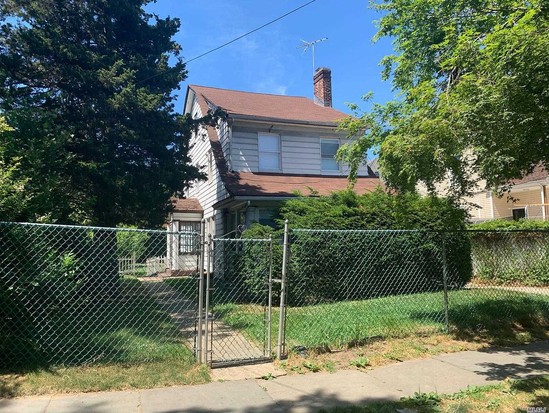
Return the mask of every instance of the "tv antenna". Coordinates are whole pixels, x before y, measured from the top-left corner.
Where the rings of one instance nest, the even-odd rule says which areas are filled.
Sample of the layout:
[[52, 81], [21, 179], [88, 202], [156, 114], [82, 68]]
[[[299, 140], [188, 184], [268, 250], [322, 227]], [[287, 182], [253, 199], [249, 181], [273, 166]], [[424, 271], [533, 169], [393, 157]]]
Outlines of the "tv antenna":
[[303, 48], [303, 53], [304, 53], [310, 48], [312, 51], [312, 65], [313, 73], [314, 75], [315, 67], [315, 45], [321, 42], [328, 40], [327, 36], [313, 41], [309, 41], [301, 40], [302, 44], [303, 45], [297, 46]]

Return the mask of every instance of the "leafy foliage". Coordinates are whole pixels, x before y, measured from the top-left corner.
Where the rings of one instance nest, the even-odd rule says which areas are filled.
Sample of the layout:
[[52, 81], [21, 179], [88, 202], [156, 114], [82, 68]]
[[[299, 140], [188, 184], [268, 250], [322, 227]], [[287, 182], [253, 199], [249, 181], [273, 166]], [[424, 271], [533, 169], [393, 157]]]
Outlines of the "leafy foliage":
[[202, 175], [195, 167], [188, 165], [189, 133], [200, 124], [213, 122], [212, 114], [195, 122], [174, 113], [174, 92], [186, 75], [185, 65], [179, 57], [180, 46], [171, 39], [180, 26], [177, 19], [162, 19], [143, 10], [149, 0], [79, 0], [71, 2], [51, 0], [7, 0], [0, 4], [0, 109], [13, 129], [0, 133], [0, 145], [7, 170], [16, 181], [23, 180], [30, 200], [14, 219], [31, 221], [40, 220], [110, 226], [121, 224], [157, 226], [163, 223], [169, 206], [168, 198]]
[[12, 219], [17, 215], [20, 210], [24, 208], [26, 202], [26, 198], [24, 190], [27, 180], [23, 178], [15, 178], [19, 164], [19, 159], [15, 159], [8, 165], [4, 158], [5, 149], [2, 143], [4, 134], [12, 130], [5, 121], [4, 117], [0, 117], [0, 221], [7, 221]]
[[[449, 274], [449, 284], [451, 288], [465, 284], [470, 279], [471, 267], [469, 238], [459, 232], [444, 234], [424, 230], [444, 231], [465, 229], [465, 213], [448, 200], [432, 197], [423, 198], [412, 194], [394, 196], [379, 190], [363, 195], [358, 195], [352, 191], [336, 192], [326, 197], [304, 197], [287, 201], [281, 208], [282, 219], [288, 219], [293, 229], [309, 229], [314, 230], [309, 232], [293, 231], [291, 242], [291, 258], [288, 279], [292, 287], [288, 300], [293, 305], [305, 305], [342, 300], [354, 300], [377, 296], [436, 290], [442, 288], [442, 247], [445, 242]], [[258, 267], [257, 256], [243, 252], [238, 259], [242, 269], [234, 277], [244, 277], [247, 284], [264, 288], [264, 272]], [[275, 239], [282, 239], [281, 229], [274, 230], [255, 224], [242, 235], [251, 238], [266, 237], [270, 231]], [[281, 243], [274, 242], [273, 274], [281, 273]], [[394, 230], [419, 230], [411, 232], [400, 232]], [[375, 230], [370, 232], [353, 230]]]
[[549, 91], [546, 80], [549, 76], [549, 24], [547, 3], [542, 0], [503, 0], [496, 2], [485, 0], [463, 0], [452, 2], [440, 0], [384, 0], [373, 6], [385, 13], [379, 23], [377, 38], [388, 36], [394, 38], [395, 54], [385, 57], [382, 62], [384, 79], [391, 79], [395, 89], [401, 93], [399, 100], [382, 105], [375, 105], [370, 112], [364, 113], [355, 105], [356, 118], [345, 120], [342, 126], [358, 139], [340, 150], [339, 157], [350, 162], [353, 169], [350, 178], [356, 177], [356, 170], [367, 149], [378, 148], [382, 174], [390, 187], [403, 191], [414, 191], [418, 183], [424, 183], [429, 191], [437, 192], [437, 183], [449, 181], [448, 194], [458, 197], [469, 193], [481, 179], [490, 187], [497, 187], [532, 171], [537, 164], [549, 165]]
[[471, 225], [470, 228], [474, 230], [549, 230], [549, 221], [533, 220], [529, 219], [513, 220], [497, 219]]

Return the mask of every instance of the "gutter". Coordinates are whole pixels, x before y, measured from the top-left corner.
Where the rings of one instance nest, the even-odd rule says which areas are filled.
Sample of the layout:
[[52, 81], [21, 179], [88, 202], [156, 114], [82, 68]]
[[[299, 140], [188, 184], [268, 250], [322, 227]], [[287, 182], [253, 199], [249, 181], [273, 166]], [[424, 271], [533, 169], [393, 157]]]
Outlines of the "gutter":
[[[339, 127], [337, 122], [304, 121], [306, 120], [292, 120], [260, 116], [246, 115], [230, 114], [230, 117], [236, 120], [241, 120], [260, 123], [272, 123], [292, 125], [313, 126], [317, 126], [335, 128]], [[340, 118], [344, 120], [344, 117]]]

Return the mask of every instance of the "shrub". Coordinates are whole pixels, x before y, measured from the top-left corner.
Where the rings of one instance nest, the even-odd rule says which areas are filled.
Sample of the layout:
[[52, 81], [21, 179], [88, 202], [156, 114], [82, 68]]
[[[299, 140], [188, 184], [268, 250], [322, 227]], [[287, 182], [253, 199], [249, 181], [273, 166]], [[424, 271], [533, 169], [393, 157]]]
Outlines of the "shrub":
[[[271, 233], [274, 239], [273, 254], [273, 274], [280, 274], [282, 263], [282, 219], [288, 219], [292, 230], [288, 281], [290, 285], [288, 303], [296, 305], [345, 300], [356, 300], [377, 296], [439, 290], [443, 284], [442, 245], [445, 240], [449, 286], [454, 288], [462, 286], [469, 281], [471, 274], [470, 245], [468, 237], [461, 230], [465, 229], [465, 212], [455, 206], [449, 200], [438, 198], [423, 198], [416, 195], [391, 196], [380, 190], [364, 195], [358, 195], [351, 191], [336, 192], [327, 197], [298, 198], [286, 202], [282, 207], [279, 228], [274, 229], [256, 224], [243, 233], [243, 238], [266, 238]], [[239, 262], [243, 269], [238, 276], [242, 283], [257, 289], [264, 285], [264, 270], [258, 266], [257, 255], [243, 253]], [[452, 229], [454, 232], [438, 232]]]

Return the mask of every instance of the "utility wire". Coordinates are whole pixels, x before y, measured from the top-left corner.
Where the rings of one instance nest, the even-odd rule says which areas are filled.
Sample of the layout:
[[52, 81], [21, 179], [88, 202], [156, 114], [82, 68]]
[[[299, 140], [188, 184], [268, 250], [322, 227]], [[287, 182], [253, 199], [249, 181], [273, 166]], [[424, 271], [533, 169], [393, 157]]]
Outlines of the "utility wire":
[[237, 41], [274, 23], [301, 9], [316, 1], [317, 0], [312, 0], [300, 6], [273, 20], [244, 34], [225, 43], [198, 56], [195, 57], [185, 62], [187, 64], [204, 56], [205, 56], [222, 48]]
[[[227, 42], [206, 52], [192, 58], [184, 62], [186, 65], [191, 62], [203, 57], [214, 52], [231, 44], [243, 38], [264, 28], [290, 15], [311, 4], [317, 0], [312, 0], [308, 2], [260, 26]], [[139, 84], [162, 75], [166, 74], [175, 69], [173, 68], [168, 70], [137, 82], [135, 84]]]

